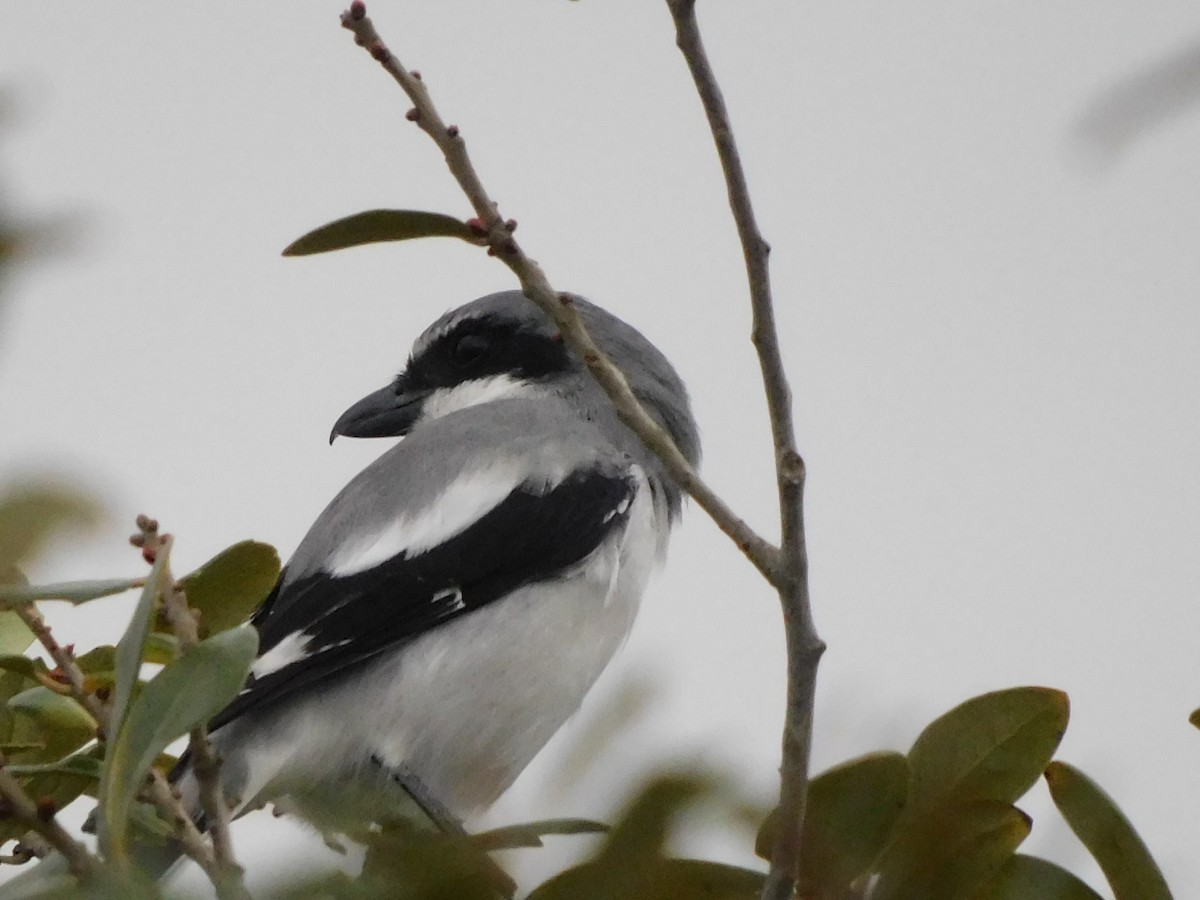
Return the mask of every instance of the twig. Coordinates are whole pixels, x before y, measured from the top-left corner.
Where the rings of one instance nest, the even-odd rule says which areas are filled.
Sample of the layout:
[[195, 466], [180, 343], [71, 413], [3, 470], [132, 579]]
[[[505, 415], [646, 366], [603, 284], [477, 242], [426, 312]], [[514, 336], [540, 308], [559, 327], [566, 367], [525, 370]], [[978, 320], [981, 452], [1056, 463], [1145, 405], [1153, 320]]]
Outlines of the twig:
[[83, 844], [77, 841], [59, 824], [52, 807], [43, 808], [30, 797], [19, 782], [7, 769], [7, 759], [0, 753], [0, 794], [5, 806], [5, 812], [25, 826], [45, 838], [47, 842], [65, 857], [73, 874], [82, 879], [94, 878], [102, 874], [99, 862], [86, 848]]
[[538, 305], [557, 325], [567, 345], [582, 360], [606, 392], [623, 422], [660, 458], [676, 482], [697, 502], [773, 585], [782, 573], [781, 551], [756, 533], [708, 486], [675, 445], [664, 429], [650, 416], [635, 397], [622, 373], [603, 353], [587, 333], [573, 306], [571, 295], [557, 292], [551, 285], [539, 265], [525, 254], [513, 237], [514, 220], [505, 220], [482, 184], [467, 153], [459, 127], [444, 124], [419, 74], [406, 69], [381, 39], [360, 0], [356, 0], [341, 17], [342, 25], [354, 33], [356, 43], [365, 48], [399, 84], [415, 106], [407, 116], [432, 138], [443, 153], [448, 167], [479, 217], [474, 223], [485, 236], [490, 254], [498, 257], [517, 276], [525, 296]]
[[729, 202], [743, 250], [753, 315], [752, 340], [759, 359], [773, 435], [781, 524], [782, 573], [774, 582], [782, 603], [787, 651], [788, 693], [783, 735], [779, 813], [780, 828], [772, 854], [771, 866], [762, 900], [789, 900], [799, 873], [802, 828], [806, 804], [817, 666], [825, 647], [816, 632], [811, 610], [803, 505], [806, 469], [795, 440], [790, 389], [784, 370], [772, 302], [768, 261], [770, 247], [758, 231], [746, 179], [723, 98], [703, 45], [695, 13], [695, 0], [666, 0], [676, 28], [677, 42], [693, 77], [713, 135], [728, 190]]
[[[192, 758], [192, 770], [197, 782], [199, 797], [212, 843], [211, 854], [212, 868], [205, 868], [220, 897], [229, 900], [250, 897], [244, 885], [244, 871], [235, 858], [230, 831], [229, 809], [220, 780], [220, 759], [208, 737], [206, 725], [191, 730], [189, 737], [189, 748]], [[163, 570], [163, 614], [177, 636], [179, 653], [185, 654], [200, 642], [195, 612], [188, 605], [184, 589], [175, 581], [167, 565]], [[153, 785], [153, 794], [164, 801], [170, 798], [170, 807], [185, 839], [184, 843], [203, 850], [208, 858], [208, 848], [195, 824], [174, 795], [166, 779], [162, 777], [162, 786]], [[138, 523], [141, 533], [132, 541], [152, 558], [159, 550], [166, 539], [158, 534], [158, 522], [147, 517], [139, 516]]]
[[72, 697], [98, 722], [98, 737], [104, 736], [108, 718], [107, 709], [103, 702], [86, 687], [85, 676], [77, 664], [72, 652], [58, 643], [35, 604], [31, 603], [10, 607], [12, 611], [22, 620], [55, 663], [70, 687]]

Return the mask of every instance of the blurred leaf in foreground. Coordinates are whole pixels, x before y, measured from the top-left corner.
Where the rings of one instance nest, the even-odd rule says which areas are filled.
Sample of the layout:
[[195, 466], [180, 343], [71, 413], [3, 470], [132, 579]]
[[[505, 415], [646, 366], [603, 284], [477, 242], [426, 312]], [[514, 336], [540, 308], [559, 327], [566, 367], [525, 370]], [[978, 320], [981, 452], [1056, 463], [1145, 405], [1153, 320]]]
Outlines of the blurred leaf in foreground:
[[59, 484], [43, 482], [18, 484], [0, 492], [0, 572], [7, 573], [35, 553], [40, 546], [54, 531], [67, 526], [91, 526], [97, 518], [97, 509], [81, 493]]
[[1018, 854], [1009, 859], [992, 882], [972, 900], [1103, 900], [1103, 898], [1077, 877], [1053, 863], [1039, 858]]

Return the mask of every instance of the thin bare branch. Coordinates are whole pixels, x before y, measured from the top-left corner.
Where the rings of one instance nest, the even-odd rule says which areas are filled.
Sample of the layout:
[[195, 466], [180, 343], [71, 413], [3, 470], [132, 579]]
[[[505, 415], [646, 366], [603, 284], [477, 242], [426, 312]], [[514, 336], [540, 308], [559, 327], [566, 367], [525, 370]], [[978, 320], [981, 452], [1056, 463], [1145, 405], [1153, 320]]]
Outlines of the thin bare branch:
[[103, 702], [86, 687], [84, 674], [77, 664], [72, 652], [58, 643], [35, 604], [31, 603], [12, 607], [12, 611], [21, 619], [53, 660], [70, 688], [72, 697], [97, 721], [102, 736], [107, 725], [108, 711]]
[[473, 222], [486, 237], [490, 254], [498, 257], [517, 277], [525, 295], [550, 316], [562, 333], [565, 342], [585, 364], [609, 396], [619, 416], [663, 462], [674, 479], [717, 524], [770, 582], [776, 583], [782, 569], [779, 549], [757, 534], [706, 484], [660, 425], [646, 412], [631, 390], [622, 372], [605, 356], [586, 331], [573, 306], [572, 296], [554, 290], [540, 266], [525, 254], [513, 236], [516, 222], [504, 219], [474, 169], [458, 126], [445, 124], [418, 73], [407, 70], [380, 37], [360, 0], [356, 0], [342, 16], [342, 25], [354, 33], [356, 43], [365, 48], [399, 84], [414, 105], [407, 117], [425, 131], [442, 151], [448, 167], [479, 217]]
[[99, 862], [82, 843], [75, 840], [59, 823], [52, 807], [40, 807], [26, 792], [20, 783], [7, 768], [7, 759], [0, 752], [0, 794], [7, 813], [22, 824], [42, 837], [65, 857], [73, 874], [82, 879], [96, 878], [101, 872]]
[[816, 632], [810, 604], [803, 503], [806, 470], [795, 439], [790, 388], [783, 365], [771, 293], [768, 259], [770, 248], [758, 229], [744, 172], [723, 97], [707, 57], [695, 13], [695, 0], [666, 0], [676, 27], [677, 43], [691, 72], [711, 129], [726, 182], [729, 202], [743, 250], [753, 315], [752, 338], [759, 359], [773, 436], [780, 511], [782, 568], [774, 582], [782, 604], [787, 649], [788, 693], [782, 747], [779, 829], [763, 900], [789, 900], [799, 873], [801, 837], [806, 802], [817, 667], [825, 647]]

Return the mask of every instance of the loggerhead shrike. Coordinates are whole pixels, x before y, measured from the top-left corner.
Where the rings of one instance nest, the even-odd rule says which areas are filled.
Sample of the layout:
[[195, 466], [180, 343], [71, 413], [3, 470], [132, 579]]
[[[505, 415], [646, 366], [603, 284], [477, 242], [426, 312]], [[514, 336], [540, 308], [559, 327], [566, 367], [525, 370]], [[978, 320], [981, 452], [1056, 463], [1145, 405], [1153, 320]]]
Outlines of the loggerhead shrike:
[[[551, 320], [517, 291], [485, 296], [442, 316], [417, 339], [405, 368], [392, 383], [357, 402], [339, 418], [330, 437], [405, 437], [350, 482], [316, 520], [252, 622], [260, 634], [260, 653], [243, 692], [211, 723], [211, 737], [223, 761], [223, 784], [237, 813], [274, 801], [332, 833], [419, 812], [461, 818], [492, 804], [572, 714], [630, 631], [644, 587], [680, 514], [681, 493], [654, 456], [618, 418], [601, 389], [564, 344]], [[595, 341], [626, 375], [634, 393], [695, 465], [700, 443], [684, 386], [667, 360], [638, 330], [579, 297], [573, 301]], [[185, 762], [176, 775], [185, 799], [197, 809], [195, 784]]]

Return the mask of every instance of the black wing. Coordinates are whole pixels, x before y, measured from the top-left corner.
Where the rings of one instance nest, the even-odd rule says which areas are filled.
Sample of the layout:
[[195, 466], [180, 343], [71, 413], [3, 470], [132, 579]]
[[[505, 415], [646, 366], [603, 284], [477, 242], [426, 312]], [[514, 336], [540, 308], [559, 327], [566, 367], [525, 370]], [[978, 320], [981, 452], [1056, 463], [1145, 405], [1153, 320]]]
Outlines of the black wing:
[[252, 676], [243, 692], [210, 723], [215, 730], [253, 708], [273, 703], [457, 617], [484, 606], [521, 585], [546, 579], [586, 558], [612, 530], [623, 528], [637, 485], [626, 477], [590, 471], [575, 474], [541, 495], [521, 487], [457, 536], [411, 558], [403, 554], [364, 572], [341, 577], [319, 572], [277, 587], [252, 620], [260, 635], [260, 656], [293, 635], [305, 638], [302, 658], [258, 678]]

